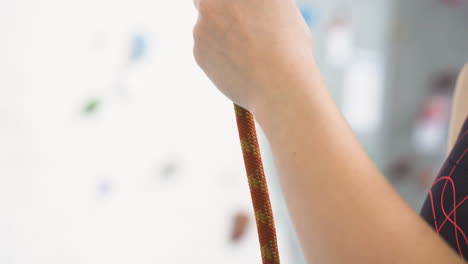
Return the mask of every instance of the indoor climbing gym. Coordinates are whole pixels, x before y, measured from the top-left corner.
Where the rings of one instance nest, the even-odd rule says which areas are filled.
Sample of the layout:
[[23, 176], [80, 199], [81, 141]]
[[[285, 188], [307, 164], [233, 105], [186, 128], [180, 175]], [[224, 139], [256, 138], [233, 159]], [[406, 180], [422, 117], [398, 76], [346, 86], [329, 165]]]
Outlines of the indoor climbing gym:
[[468, 0], [40, 0], [0, 0], [0, 264], [280, 264], [403, 264], [426, 263], [462, 264], [468, 261]]

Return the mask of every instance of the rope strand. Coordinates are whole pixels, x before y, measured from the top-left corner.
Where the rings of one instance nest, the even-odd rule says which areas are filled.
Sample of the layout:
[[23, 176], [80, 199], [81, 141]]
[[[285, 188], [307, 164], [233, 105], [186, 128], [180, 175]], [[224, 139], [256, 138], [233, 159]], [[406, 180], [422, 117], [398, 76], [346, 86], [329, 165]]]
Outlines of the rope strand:
[[258, 233], [263, 264], [278, 264], [280, 263], [275, 226], [269, 195], [268, 188], [264, 172], [261, 155], [256, 132], [255, 123], [253, 116], [249, 111], [235, 104], [235, 110], [240, 139], [247, 176], [256, 220], [257, 229]]

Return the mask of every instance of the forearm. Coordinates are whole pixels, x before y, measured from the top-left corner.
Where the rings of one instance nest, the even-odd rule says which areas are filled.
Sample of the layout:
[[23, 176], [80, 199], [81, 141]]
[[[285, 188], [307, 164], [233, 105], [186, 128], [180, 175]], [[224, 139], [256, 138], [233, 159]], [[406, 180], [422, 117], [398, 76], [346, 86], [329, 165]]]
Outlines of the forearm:
[[274, 86], [275, 94], [259, 103], [254, 112], [270, 143], [286, 200], [305, 254], [310, 263], [332, 264], [337, 263], [462, 263], [456, 255], [403, 201], [374, 166], [350, 130], [321, 80], [319, 72], [313, 64], [304, 63], [308, 65], [299, 65], [296, 72], [288, 68], [280, 74], [275, 74], [270, 84]]

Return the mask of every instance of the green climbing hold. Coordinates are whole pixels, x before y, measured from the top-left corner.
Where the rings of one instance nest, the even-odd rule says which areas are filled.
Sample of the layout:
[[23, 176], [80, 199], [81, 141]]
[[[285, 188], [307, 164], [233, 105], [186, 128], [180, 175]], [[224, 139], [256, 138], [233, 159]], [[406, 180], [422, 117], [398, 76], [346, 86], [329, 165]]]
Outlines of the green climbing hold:
[[91, 115], [96, 113], [101, 103], [99, 99], [95, 98], [87, 101], [83, 110], [83, 113], [86, 115]]

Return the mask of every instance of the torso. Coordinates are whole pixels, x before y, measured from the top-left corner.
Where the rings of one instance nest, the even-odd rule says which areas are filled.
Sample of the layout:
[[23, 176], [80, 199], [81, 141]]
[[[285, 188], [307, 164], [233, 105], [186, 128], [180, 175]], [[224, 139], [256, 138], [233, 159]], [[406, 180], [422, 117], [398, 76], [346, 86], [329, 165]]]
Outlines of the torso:
[[458, 140], [435, 181], [430, 191], [421, 211], [421, 216], [435, 229], [437, 233], [447, 241], [452, 248], [468, 261], [468, 118], [467, 118], [459, 136]]

